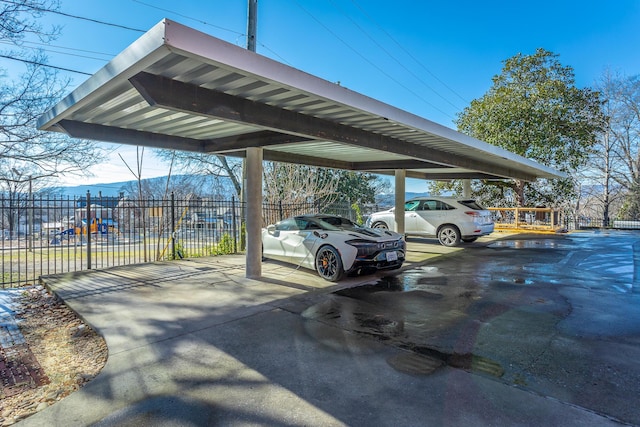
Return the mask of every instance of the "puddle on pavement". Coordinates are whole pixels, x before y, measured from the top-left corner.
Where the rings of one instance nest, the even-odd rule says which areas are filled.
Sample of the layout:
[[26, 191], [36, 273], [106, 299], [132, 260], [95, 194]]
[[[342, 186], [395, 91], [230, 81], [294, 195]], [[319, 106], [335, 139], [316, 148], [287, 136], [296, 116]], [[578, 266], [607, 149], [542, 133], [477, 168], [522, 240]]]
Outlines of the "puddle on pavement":
[[407, 271], [400, 276], [391, 276], [383, 277], [375, 283], [346, 289], [335, 293], [335, 294], [354, 298], [358, 298], [364, 295], [379, 292], [398, 292], [421, 291], [431, 293], [434, 298], [442, 297], [440, 288], [448, 285], [448, 280], [446, 276], [439, 271], [437, 267], [422, 267]]
[[[469, 319], [465, 311], [477, 298], [474, 290], [465, 289], [457, 284], [450, 285], [446, 276], [434, 268], [424, 268], [410, 271], [400, 276], [385, 277], [374, 283], [336, 291], [321, 302], [302, 312], [304, 318], [317, 321], [357, 335], [376, 339], [401, 349], [404, 353], [388, 359], [389, 365], [401, 372], [412, 374], [429, 374], [445, 365], [500, 377], [505, 372], [497, 362], [470, 353], [466, 354], [449, 353], [431, 348], [428, 343], [442, 343], [438, 348], [460, 345], [459, 338], [454, 337]], [[339, 342], [327, 342], [327, 335], [323, 334], [322, 339], [315, 337], [322, 343], [334, 349], [340, 346]], [[353, 352], [355, 340], [349, 342], [349, 348], [343, 350]], [[315, 334], [311, 325], [306, 331], [311, 335]]]
[[408, 374], [415, 375], [429, 375], [444, 365], [443, 361], [439, 359], [410, 352], [402, 352], [389, 358], [388, 357], [387, 363], [398, 371]]
[[441, 365], [448, 365], [452, 367], [475, 372], [480, 372], [501, 378], [504, 374], [504, 370], [500, 364], [490, 359], [470, 353], [461, 354], [459, 353], [447, 353], [426, 347], [414, 347], [409, 349], [425, 358], [432, 360], [440, 361]]
[[504, 376], [504, 370], [500, 364], [490, 359], [471, 354], [451, 354], [445, 353], [432, 349], [423, 347], [411, 349], [411, 352], [404, 353], [404, 352], [388, 358], [387, 361], [393, 368], [401, 372], [414, 375], [428, 375], [433, 373], [438, 369], [446, 365], [456, 368], [462, 369], [473, 372], [487, 374], [498, 378]]
[[487, 246], [491, 248], [503, 248], [526, 249], [566, 249], [570, 247], [568, 245], [556, 239], [523, 239], [521, 240], [515, 239], [513, 240], [507, 240], [497, 241]]
[[500, 284], [504, 284], [527, 285], [531, 285], [535, 284], [534, 279], [530, 277], [516, 276], [507, 276], [495, 275], [490, 277], [495, 283]]

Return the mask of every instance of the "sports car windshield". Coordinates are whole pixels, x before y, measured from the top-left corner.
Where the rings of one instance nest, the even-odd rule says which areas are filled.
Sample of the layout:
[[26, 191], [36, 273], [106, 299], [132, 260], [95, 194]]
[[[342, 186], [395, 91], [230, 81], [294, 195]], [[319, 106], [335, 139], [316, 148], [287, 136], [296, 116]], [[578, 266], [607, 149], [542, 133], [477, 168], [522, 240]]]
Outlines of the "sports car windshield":
[[330, 230], [343, 229], [358, 230], [362, 228], [362, 227], [346, 218], [338, 217], [329, 216], [325, 217], [318, 217], [317, 219], [319, 223], [326, 224], [332, 228], [324, 228]]
[[362, 233], [366, 233], [367, 229], [355, 223], [348, 219], [336, 216], [302, 216], [290, 218], [279, 222], [275, 225], [276, 230], [286, 231], [309, 230], [343, 231], [346, 230], [356, 231]]
[[308, 218], [300, 217], [296, 218], [296, 222], [301, 230], [319, 230], [338, 231], [342, 228], [332, 225], [331, 223], [327, 222], [322, 219], [318, 218]]
[[329, 223], [334, 226], [337, 227], [341, 230], [354, 232], [371, 237], [377, 238], [381, 236], [379, 233], [365, 227], [359, 225], [353, 222], [348, 219], [340, 217], [329, 217], [322, 217], [321, 220], [322, 222]]

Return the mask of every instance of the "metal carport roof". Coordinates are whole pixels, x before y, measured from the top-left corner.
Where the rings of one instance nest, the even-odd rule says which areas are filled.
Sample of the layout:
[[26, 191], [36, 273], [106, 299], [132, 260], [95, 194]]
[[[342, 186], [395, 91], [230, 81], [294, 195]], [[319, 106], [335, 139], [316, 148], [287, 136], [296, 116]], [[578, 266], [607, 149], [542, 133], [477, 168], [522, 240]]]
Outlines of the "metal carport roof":
[[277, 62], [169, 20], [163, 20], [146, 33], [40, 118], [37, 126], [43, 130], [65, 132], [73, 137], [163, 148], [246, 157], [247, 237], [247, 277], [261, 277], [261, 243], [259, 238], [262, 225], [262, 160], [269, 160], [352, 170], [395, 174], [396, 185], [396, 229], [404, 233], [404, 177], [431, 179], [478, 178], [494, 179], [511, 178], [530, 180], [564, 176], [560, 172], [394, 107]]
[[431, 179], [476, 178], [513, 178], [531, 180], [564, 176], [555, 170], [327, 81], [321, 79], [169, 20], [163, 20], [155, 26], [39, 119], [39, 129], [64, 132], [74, 137], [137, 145], [239, 156], [243, 156], [247, 147], [263, 147], [263, 159], [360, 171], [387, 173], [403, 168], [407, 177]]

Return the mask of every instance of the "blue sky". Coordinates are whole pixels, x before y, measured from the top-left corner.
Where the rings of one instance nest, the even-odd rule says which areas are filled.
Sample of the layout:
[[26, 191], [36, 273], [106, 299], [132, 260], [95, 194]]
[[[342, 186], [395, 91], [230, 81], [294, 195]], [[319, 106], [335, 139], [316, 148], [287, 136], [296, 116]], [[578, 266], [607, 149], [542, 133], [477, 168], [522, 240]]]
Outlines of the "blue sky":
[[[491, 78], [500, 72], [504, 60], [518, 53], [530, 54], [540, 47], [556, 53], [563, 64], [574, 68], [578, 87], [592, 86], [606, 69], [628, 75], [640, 74], [640, 0], [584, 1], [461, 1], [397, 0], [393, 2], [378, 0], [258, 0], [258, 53], [431, 120], [453, 128], [456, 115], [474, 99], [482, 96], [491, 86]], [[146, 31], [166, 17], [243, 47], [246, 43], [247, 0], [168, 1], [161, 0], [61, 0], [61, 12]], [[50, 64], [91, 74], [140, 36], [141, 32], [54, 14], [47, 14], [44, 22], [62, 25], [62, 36], [48, 50]], [[122, 181], [132, 177], [114, 152], [110, 162], [100, 168], [102, 173], [90, 182]], [[147, 158], [146, 177], [161, 175], [165, 169]], [[88, 77], [81, 74], [60, 72], [72, 78], [72, 88]], [[129, 159], [134, 147], [111, 145]], [[424, 185], [411, 182], [407, 190], [424, 190]]]

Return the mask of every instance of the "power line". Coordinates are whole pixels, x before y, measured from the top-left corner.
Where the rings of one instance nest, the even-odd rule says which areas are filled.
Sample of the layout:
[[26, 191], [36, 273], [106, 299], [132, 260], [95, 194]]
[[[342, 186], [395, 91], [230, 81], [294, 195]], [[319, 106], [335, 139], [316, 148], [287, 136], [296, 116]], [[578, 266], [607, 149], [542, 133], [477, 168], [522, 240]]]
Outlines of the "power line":
[[446, 116], [452, 119], [451, 115], [431, 103], [404, 84], [385, 71], [375, 63], [367, 58], [358, 50], [353, 47], [325, 25], [299, 3], [298, 0], [295, 0], [297, 5], [314, 20], [337, 39], [357, 55], [376, 69], [388, 78], [431, 107]]
[[440, 83], [464, 102], [469, 103], [466, 99], [440, 79], [423, 64], [396, 40], [379, 24], [358, 4], [356, 0], [351, 0], [354, 5], [373, 23], [390, 39], [404, 52], [410, 57], [419, 65], [430, 75], [436, 80]]
[[453, 107], [459, 110], [459, 107], [454, 104], [426, 82], [423, 79], [408, 68], [390, 52], [356, 22], [338, 6], [337, 6], [333, 0], [329, 0], [332, 5], [337, 9], [348, 19], [351, 21], [354, 26], [355, 26], [377, 46], [399, 65], [425, 86], [442, 99]]
[[0, 57], [16, 61], [34, 65], [51, 68], [64, 71], [81, 74], [90, 76], [93, 74], [88, 73], [67, 68], [51, 65], [35, 61], [28, 60], [20, 58], [13, 57], [6, 55], [0, 54]]
[[97, 23], [104, 25], [111, 26], [118, 28], [144, 33], [147, 31], [121, 25], [98, 20], [92, 18], [88, 18], [67, 13], [49, 9], [35, 7], [12, 1], [8, 0], [0, 0], [5, 3], [20, 6], [25, 6], [37, 11], [56, 14], [64, 16], [87, 21]]
[[[97, 58], [89, 56], [56, 51], [49, 49], [43, 49], [44, 51], [61, 54], [96, 60], [107, 61], [116, 55], [106, 53], [54, 45], [29, 41], [25, 41], [20, 44], [25, 45], [31, 44], [39, 46], [49, 47], [80, 52], [92, 53], [109, 57], [107, 58]], [[31, 7], [32, 9], [44, 12], [53, 13], [73, 18], [115, 27], [144, 33], [145, 31], [121, 25], [70, 14], [47, 9]], [[131, 0], [145, 6], [160, 10], [216, 28], [233, 33], [246, 38], [246, 34], [205, 22], [171, 10], [162, 8], [137, 0]], [[83, 72], [31, 61], [24, 60], [19, 58], [4, 56], [8, 59], [34, 64], [76, 73], [90, 75]], [[260, 43], [260, 46], [271, 53], [285, 63], [290, 64], [284, 58], [264, 44]], [[0, 0], [0, 2], [16, 5], [22, 4], [9, 0]], [[13, 45], [15, 44], [4, 41], [0, 41], [0, 43]], [[26, 47], [35, 49], [35, 47]]]
[[168, 9], [163, 8], [138, 0], [131, 0], [134, 2], [155, 9], [170, 13], [183, 18], [191, 20], [215, 28], [225, 31], [230, 32], [244, 37], [248, 36], [246, 34], [239, 32], [213, 24], [207, 22], [202, 20], [185, 15], [179, 13]]
[[[46, 43], [41, 43], [33, 41], [21, 41], [19, 46], [23, 45], [32, 45], [48, 47], [52, 47], [60, 49], [75, 51], [100, 55], [106, 56], [110, 58], [114, 57], [114, 54], [94, 51], [82, 49], [68, 47]], [[2, 43], [14, 45], [14, 43], [3, 41]]]
[[[241, 37], [247, 37], [247, 34], [209, 23], [200, 19], [185, 15], [169, 9], [163, 8], [144, 2], [140, 0], [132, 0], [133, 2], [158, 10], [165, 12], [187, 19], [218, 29], [229, 32]], [[261, 47], [270, 52], [276, 57], [286, 64], [291, 65], [291, 64], [276, 52], [267, 46], [261, 43], [258, 43]]]
[[259, 42], [258, 42], [261, 47], [270, 52], [276, 57], [280, 59], [283, 63], [286, 63], [287, 65], [292, 66], [293, 65], [276, 52], [271, 49], [265, 45]]
[[[99, 58], [86, 55], [82, 55], [68, 52], [60, 51], [49, 49], [32, 46], [26, 46], [21, 46], [21, 47], [29, 49], [37, 50], [46, 52], [59, 54], [71, 56], [76, 57], [96, 60], [101, 61], [108, 61], [104, 58]], [[14, 45], [13, 43], [5, 41], [0, 41], [1, 44]], [[61, 49], [67, 49], [62, 47], [58, 47]], [[47, 46], [44, 43], [43, 46]], [[26, 44], [28, 43], [23, 43]]]

